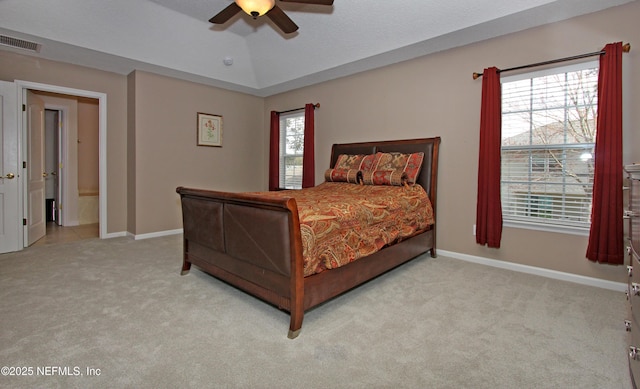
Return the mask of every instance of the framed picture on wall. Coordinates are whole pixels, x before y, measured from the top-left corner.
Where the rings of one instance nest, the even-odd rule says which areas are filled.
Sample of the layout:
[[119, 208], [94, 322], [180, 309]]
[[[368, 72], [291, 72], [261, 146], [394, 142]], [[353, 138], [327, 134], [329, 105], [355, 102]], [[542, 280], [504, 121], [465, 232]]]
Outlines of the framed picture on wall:
[[199, 112], [197, 115], [197, 146], [207, 146], [222, 147], [223, 118], [219, 115], [208, 114]]

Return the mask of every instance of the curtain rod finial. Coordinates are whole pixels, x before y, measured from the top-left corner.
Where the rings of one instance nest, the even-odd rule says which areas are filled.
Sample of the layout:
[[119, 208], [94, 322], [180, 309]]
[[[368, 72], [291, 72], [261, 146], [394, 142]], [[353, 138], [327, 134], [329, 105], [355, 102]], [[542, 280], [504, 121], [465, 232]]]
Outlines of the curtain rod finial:
[[624, 50], [622, 51], [626, 53], [630, 52], [631, 47], [630, 43], [625, 43], [627, 44], [624, 44], [622, 48]]
[[316, 108], [320, 108], [320, 103], [317, 103], [313, 106]]
[[480, 73], [474, 72], [473, 75], [472, 74], [474, 80], [478, 79], [481, 75], [482, 77], [482, 73]]

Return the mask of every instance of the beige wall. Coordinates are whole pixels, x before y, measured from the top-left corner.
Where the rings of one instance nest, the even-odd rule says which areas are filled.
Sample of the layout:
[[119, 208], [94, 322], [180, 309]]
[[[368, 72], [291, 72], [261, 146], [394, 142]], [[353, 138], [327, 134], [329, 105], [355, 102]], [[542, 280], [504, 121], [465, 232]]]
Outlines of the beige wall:
[[[640, 43], [640, 31], [637, 27], [637, 17], [640, 13], [640, 2], [634, 2], [624, 6], [438, 53], [413, 60], [266, 98], [265, 120], [269, 111], [297, 107], [306, 102], [319, 102], [322, 106], [316, 112], [316, 182], [321, 182], [324, 170], [328, 167], [330, 148], [332, 143], [437, 136], [442, 137], [437, 211], [438, 215], [437, 246], [442, 250], [518, 263], [626, 283], [624, 267], [594, 264], [585, 259], [587, 237], [510, 228], [504, 228], [501, 249], [490, 249], [476, 244], [473, 234], [477, 189], [478, 136], [481, 93], [481, 80], [472, 80], [472, 74], [491, 66], [505, 68], [599, 50], [607, 43], [618, 41]], [[624, 56], [625, 88], [625, 162], [640, 161], [639, 140], [636, 129], [640, 121], [639, 99], [640, 90], [640, 46]]]
[[[263, 119], [264, 99], [257, 97], [138, 71], [129, 76], [129, 103], [135, 105], [135, 114], [130, 117], [129, 139], [131, 144], [129, 151], [129, 177], [134, 183], [128, 194], [134, 207], [129, 210], [129, 231], [137, 235], [182, 228], [181, 210], [178, 196], [174, 190], [180, 185], [226, 191], [257, 191], [266, 187], [266, 178], [263, 173], [264, 149], [265, 138], [261, 130], [265, 125]], [[196, 146], [196, 121], [198, 112], [223, 115], [223, 147]]]
[[107, 173], [107, 233], [118, 233], [126, 231], [126, 139], [126, 77], [116, 74], [93, 69], [26, 56], [0, 50], [0, 79], [7, 81], [20, 80], [77, 89], [103, 93], [107, 94]]
[[80, 196], [87, 195], [97, 195], [99, 192], [99, 111], [98, 100], [86, 98], [78, 98], [78, 136], [77, 143], [78, 165], [78, 191]]

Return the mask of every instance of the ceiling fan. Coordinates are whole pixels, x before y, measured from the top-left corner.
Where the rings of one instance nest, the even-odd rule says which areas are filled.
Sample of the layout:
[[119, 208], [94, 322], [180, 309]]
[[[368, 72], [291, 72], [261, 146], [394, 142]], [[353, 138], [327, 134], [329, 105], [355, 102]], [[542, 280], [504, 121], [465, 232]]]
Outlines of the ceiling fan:
[[[226, 22], [239, 12], [244, 11], [255, 19], [261, 16], [266, 15], [270, 19], [286, 34], [292, 33], [298, 30], [298, 26], [289, 18], [279, 6], [275, 4], [275, 0], [236, 0], [208, 21], [214, 24], [222, 24]], [[333, 5], [333, 0], [278, 0], [282, 2], [321, 5]]]

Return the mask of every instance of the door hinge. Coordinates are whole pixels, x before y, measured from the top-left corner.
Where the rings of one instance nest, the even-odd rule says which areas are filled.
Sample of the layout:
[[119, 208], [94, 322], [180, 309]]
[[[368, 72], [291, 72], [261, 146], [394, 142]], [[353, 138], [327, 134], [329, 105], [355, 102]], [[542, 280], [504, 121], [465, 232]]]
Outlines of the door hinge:
[[22, 104], [22, 111], [25, 112], [26, 110], [26, 105], [24, 104]]
[[27, 165], [27, 162], [25, 161], [24, 160], [22, 166], [23, 164], [23, 169], [26, 169]]
[[23, 218], [23, 225], [26, 226], [27, 224], [27, 219], [25, 218]]

